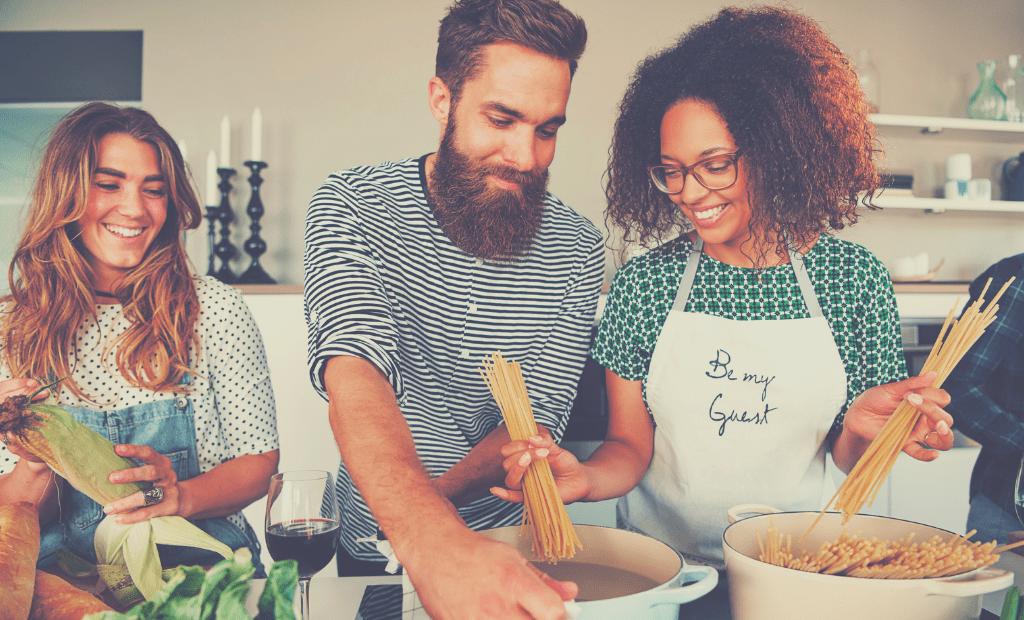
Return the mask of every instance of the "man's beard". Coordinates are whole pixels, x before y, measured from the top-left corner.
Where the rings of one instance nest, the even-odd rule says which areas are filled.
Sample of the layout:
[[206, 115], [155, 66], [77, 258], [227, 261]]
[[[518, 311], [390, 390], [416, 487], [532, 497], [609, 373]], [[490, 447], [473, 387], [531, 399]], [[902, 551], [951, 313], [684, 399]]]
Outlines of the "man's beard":
[[[521, 172], [512, 167], [471, 161], [466, 154], [458, 150], [454, 139], [455, 129], [454, 122], [450, 120], [438, 150], [430, 177], [429, 193], [435, 217], [444, 232], [454, 245], [467, 254], [483, 259], [511, 263], [528, 252], [543, 218], [548, 171]], [[491, 175], [519, 185], [518, 190], [505, 190], [489, 186], [486, 176]]]

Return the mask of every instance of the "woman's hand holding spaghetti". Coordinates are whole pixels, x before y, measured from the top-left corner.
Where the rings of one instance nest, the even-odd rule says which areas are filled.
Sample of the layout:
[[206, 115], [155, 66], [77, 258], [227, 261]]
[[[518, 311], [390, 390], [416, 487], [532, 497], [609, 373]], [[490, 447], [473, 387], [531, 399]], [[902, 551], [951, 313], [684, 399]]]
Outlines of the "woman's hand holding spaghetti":
[[522, 490], [523, 478], [530, 464], [545, 458], [551, 467], [556, 487], [563, 502], [567, 504], [581, 499], [589, 493], [590, 487], [583, 467], [573, 454], [557, 445], [546, 428], [538, 426], [539, 434], [524, 441], [512, 441], [502, 447], [501, 452], [505, 458], [503, 466], [507, 473], [505, 481], [506, 488], [496, 487], [491, 488], [491, 493], [507, 501], [521, 503], [523, 499]]
[[929, 461], [938, 457], [938, 451], [951, 449], [953, 443], [952, 418], [943, 408], [951, 402], [948, 393], [941, 389], [931, 387], [936, 375], [930, 372], [923, 375], [892, 383], [871, 388], [860, 395], [852, 404], [845, 417], [844, 428], [870, 442], [877, 436], [903, 398], [922, 414], [902, 450], [915, 459]]

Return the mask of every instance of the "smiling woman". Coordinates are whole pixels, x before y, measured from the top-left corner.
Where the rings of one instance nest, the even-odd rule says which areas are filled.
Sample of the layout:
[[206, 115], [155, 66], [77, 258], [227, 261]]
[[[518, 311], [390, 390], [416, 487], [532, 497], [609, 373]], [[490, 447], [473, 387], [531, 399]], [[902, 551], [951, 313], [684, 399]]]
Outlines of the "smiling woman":
[[[91, 102], [71, 112], [59, 122], [45, 151], [26, 226], [11, 264], [11, 293], [0, 300], [0, 398], [37, 391], [41, 380], [63, 379], [49, 390], [74, 419], [115, 443], [117, 453], [142, 465], [109, 473], [111, 484], [143, 484], [143, 489], [103, 506], [56, 478], [43, 460], [12, 445], [0, 449], [0, 504], [25, 500], [38, 505], [42, 528], [39, 565], [51, 565], [60, 547], [95, 563], [94, 532], [105, 517], [127, 524], [169, 514], [185, 517], [231, 548], [249, 547], [260, 575], [258, 538], [238, 511], [264, 495], [278, 461], [275, 407], [262, 340], [239, 292], [210, 278], [194, 276], [180, 234], [201, 224], [201, 211], [176, 143], [151, 115], [138, 109]], [[220, 555], [184, 546], [160, 549], [163, 566], [217, 563]]]
[[101, 291], [111, 291], [129, 270], [139, 265], [156, 236], [162, 229], [167, 216], [167, 192], [156, 149], [150, 144], [142, 142], [126, 134], [117, 133], [104, 136], [99, 144], [97, 165], [88, 194], [86, 211], [75, 225], [78, 236], [86, 251], [86, 259], [91, 267], [94, 289]]

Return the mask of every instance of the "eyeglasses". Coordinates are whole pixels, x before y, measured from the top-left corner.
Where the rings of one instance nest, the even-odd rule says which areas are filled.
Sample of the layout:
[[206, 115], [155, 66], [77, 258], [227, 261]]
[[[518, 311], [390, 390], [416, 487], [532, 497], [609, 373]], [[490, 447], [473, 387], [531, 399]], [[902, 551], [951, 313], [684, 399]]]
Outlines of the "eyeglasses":
[[720, 154], [697, 162], [691, 166], [683, 167], [668, 165], [662, 165], [652, 166], [648, 168], [649, 175], [655, 187], [662, 192], [672, 195], [682, 193], [687, 175], [692, 175], [704, 187], [710, 190], [721, 190], [732, 186], [737, 181], [737, 166], [736, 161], [741, 154], [741, 150], [733, 153]]

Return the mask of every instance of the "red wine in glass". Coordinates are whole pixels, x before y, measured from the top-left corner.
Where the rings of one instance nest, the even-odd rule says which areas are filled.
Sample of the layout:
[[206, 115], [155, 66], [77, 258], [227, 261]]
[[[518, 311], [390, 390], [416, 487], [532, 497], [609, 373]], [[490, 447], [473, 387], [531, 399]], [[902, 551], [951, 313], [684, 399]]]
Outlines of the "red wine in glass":
[[309, 620], [309, 592], [310, 578], [329, 563], [337, 550], [340, 523], [333, 478], [329, 472], [311, 470], [281, 472], [271, 477], [268, 493], [265, 527], [265, 538], [268, 550], [274, 561], [296, 560], [299, 575], [300, 609], [302, 620]]
[[268, 527], [266, 533], [266, 542], [269, 553], [275, 561], [293, 559], [297, 561], [300, 578], [311, 577], [327, 566], [336, 553], [338, 545], [339, 522], [323, 519], [312, 519], [277, 523]]

